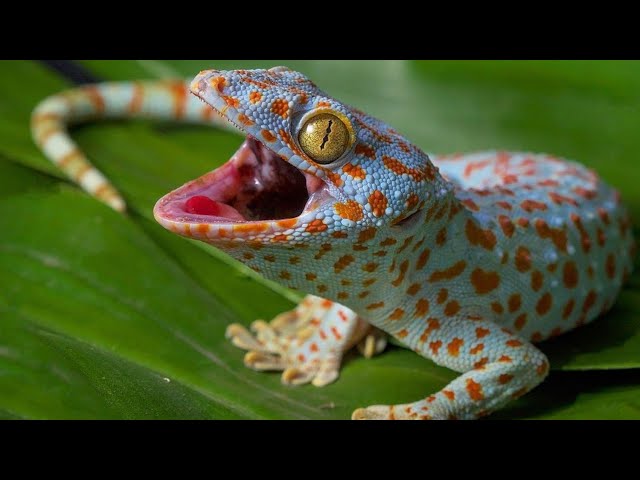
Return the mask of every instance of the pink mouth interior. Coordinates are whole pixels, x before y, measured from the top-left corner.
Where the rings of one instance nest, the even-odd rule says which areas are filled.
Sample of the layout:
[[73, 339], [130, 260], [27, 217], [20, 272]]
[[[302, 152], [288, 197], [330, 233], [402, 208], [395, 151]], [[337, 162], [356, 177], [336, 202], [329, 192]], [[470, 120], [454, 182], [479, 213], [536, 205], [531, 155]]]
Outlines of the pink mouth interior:
[[162, 215], [177, 221], [201, 223], [228, 223], [248, 222], [294, 218], [314, 209], [330, 197], [327, 186], [322, 180], [312, 175], [302, 172], [282, 159], [253, 138], [249, 136], [236, 153], [225, 165], [170, 194], [161, 203]]

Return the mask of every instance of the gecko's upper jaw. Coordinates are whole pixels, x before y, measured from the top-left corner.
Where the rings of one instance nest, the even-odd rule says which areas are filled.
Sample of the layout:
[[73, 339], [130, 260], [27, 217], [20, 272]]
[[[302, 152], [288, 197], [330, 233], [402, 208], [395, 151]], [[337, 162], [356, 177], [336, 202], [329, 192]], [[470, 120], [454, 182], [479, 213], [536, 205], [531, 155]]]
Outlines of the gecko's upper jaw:
[[272, 232], [279, 230], [278, 221], [286, 219], [301, 219], [332, 199], [324, 182], [315, 176], [302, 172], [281, 158], [252, 137], [248, 137], [234, 155], [226, 164], [170, 193], [158, 201], [154, 210], [155, 218], [166, 227], [188, 235], [199, 236], [194, 231], [207, 230], [207, 236], [213, 238], [220, 233], [220, 227], [224, 227], [226, 237], [242, 236], [243, 232], [261, 231]]

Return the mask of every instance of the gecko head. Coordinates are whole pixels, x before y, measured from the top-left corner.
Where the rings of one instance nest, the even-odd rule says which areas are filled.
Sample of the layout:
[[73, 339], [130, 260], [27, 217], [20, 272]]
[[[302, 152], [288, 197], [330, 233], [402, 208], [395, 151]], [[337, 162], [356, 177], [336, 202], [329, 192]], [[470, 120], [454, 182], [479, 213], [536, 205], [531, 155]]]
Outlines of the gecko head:
[[245, 134], [246, 138], [240, 148], [226, 164], [170, 193], [157, 202], [154, 212], [156, 219], [165, 227], [179, 234], [213, 244], [253, 266], [245, 247], [278, 249], [307, 248], [331, 248], [335, 255], [393, 236], [409, 236], [410, 219], [423, 206], [437, 171], [424, 153], [387, 125], [328, 96], [302, 74], [282, 66], [266, 70], [202, 71], [191, 83], [191, 92]]

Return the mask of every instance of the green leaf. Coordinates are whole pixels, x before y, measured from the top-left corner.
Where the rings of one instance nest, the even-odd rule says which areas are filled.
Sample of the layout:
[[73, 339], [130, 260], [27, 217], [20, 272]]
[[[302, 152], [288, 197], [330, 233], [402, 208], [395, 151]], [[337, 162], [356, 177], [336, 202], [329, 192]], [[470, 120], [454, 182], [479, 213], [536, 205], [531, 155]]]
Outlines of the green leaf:
[[[213, 248], [177, 237], [157, 226], [150, 213], [154, 203], [164, 193], [226, 161], [242, 139], [237, 135], [205, 128], [145, 122], [108, 122], [77, 127], [72, 133], [84, 151], [124, 194], [132, 212], [126, 217], [113, 212], [67, 183], [31, 142], [28, 126], [30, 110], [44, 97], [68, 86], [63, 79], [33, 62], [1, 62], [0, 67], [0, 333], [0, 418], [348, 418], [352, 410], [364, 405], [413, 401], [441, 388], [457, 375], [407, 350], [394, 348], [371, 361], [351, 355], [338, 382], [327, 387], [283, 388], [277, 374], [259, 374], [243, 367], [243, 353], [224, 340], [225, 325], [272, 316], [291, 307], [299, 296], [263, 279]], [[83, 65], [107, 80], [192, 76], [203, 68], [246, 68], [286, 64], [307, 73], [318, 85], [340, 98], [388, 121], [429, 152], [464, 151], [488, 148], [546, 151], [577, 159], [591, 166], [622, 191], [637, 226], [640, 222], [640, 194], [634, 186], [640, 142], [636, 132], [640, 117], [637, 105], [640, 64], [627, 62], [371, 62], [86, 61]], [[543, 345], [555, 368], [582, 373], [554, 372], [548, 381], [498, 415], [505, 418], [640, 418], [638, 399], [640, 381], [636, 370], [605, 371], [640, 367], [640, 277], [637, 270], [613, 310], [599, 321]]]

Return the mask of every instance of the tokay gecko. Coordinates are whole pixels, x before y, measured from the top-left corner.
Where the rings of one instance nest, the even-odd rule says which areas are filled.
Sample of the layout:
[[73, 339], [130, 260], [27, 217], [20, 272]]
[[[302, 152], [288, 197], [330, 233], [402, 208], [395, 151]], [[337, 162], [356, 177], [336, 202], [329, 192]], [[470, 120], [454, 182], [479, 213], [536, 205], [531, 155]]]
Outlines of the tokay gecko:
[[549, 155], [495, 151], [444, 156], [428, 155], [390, 126], [327, 95], [301, 73], [280, 66], [269, 70], [201, 71], [190, 84], [172, 81], [108, 83], [79, 87], [44, 99], [34, 110], [31, 125], [33, 137], [48, 158], [90, 194], [121, 212], [126, 203], [106, 178], [93, 167], [67, 134], [67, 125], [102, 118], [136, 117], [180, 120], [237, 128], [247, 137], [228, 163], [160, 198], [153, 211], [158, 223], [174, 233], [212, 244], [271, 280], [308, 294], [296, 308], [268, 322], [255, 321], [249, 330], [238, 324], [228, 326], [227, 337], [246, 352], [244, 363], [252, 369], [282, 371], [282, 383], [293, 385], [310, 383], [319, 387], [337, 380], [344, 352], [355, 346], [367, 357], [383, 351], [387, 333], [417, 353], [461, 374], [443, 389], [401, 405], [375, 405], [355, 410], [352, 419], [473, 419], [487, 415], [538, 386], [549, 373], [549, 361], [533, 344], [589, 323], [612, 306], [631, 268], [635, 248], [628, 214], [617, 192], [584, 166]]

